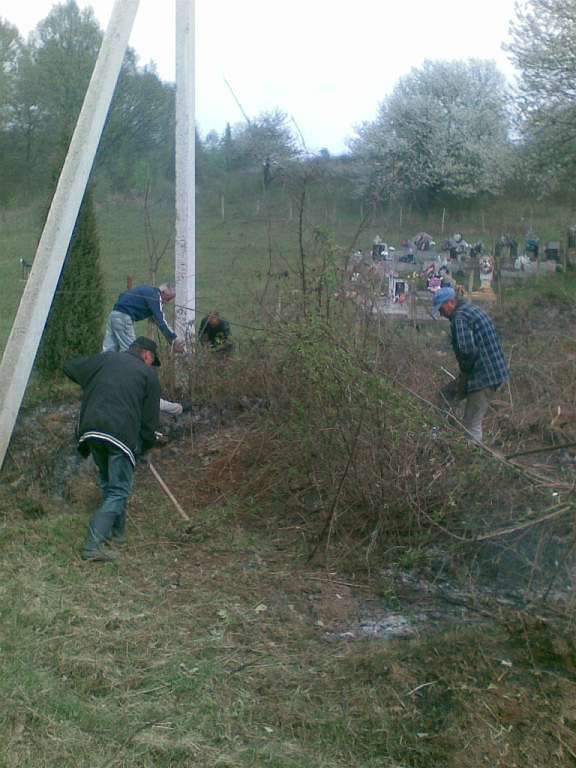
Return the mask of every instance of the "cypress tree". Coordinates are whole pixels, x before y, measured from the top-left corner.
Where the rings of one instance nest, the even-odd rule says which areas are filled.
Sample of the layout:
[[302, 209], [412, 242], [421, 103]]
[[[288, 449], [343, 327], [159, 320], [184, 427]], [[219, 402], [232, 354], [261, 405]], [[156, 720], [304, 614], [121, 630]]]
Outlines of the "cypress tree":
[[44, 331], [36, 362], [41, 374], [50, 375], [60, 371], [65, 361], [76, 356], [96, 354], [101, 350], [104, 300], [103, 279], [99, 258], [99, 243], [91, 191], [89, 187], [85, 194]]

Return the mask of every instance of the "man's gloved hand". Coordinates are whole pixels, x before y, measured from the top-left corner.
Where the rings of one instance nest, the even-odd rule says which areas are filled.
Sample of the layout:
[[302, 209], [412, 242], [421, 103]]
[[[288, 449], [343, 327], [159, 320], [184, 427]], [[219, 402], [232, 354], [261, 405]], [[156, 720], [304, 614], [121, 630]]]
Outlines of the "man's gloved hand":
[[447, 384], [442, 387], [438, 390], [438, 400], [439, 404], [445, 406], [446, 403], [451, 404], [458, 402], [458, 388], [456, 380], [452, 380]]
[[442, 402], [451, 404], [459, 402], [467, 397], [466, 388], [467, 378], [461, 374], [459, 377], [451, 381], [439, 390], [440, 400]]
[[156, 439], [155, 446], [158, 447], [163, 447], [167, 445], [168, 444], [168, 440], [166, 436], [162, 433], [156, 430], [155, 435], [155, 441]]
[[467, 389], [468, 375], [462, 372], [461, 372], [458, 377], [456, 381], [457, 387], [457, 394], [458, 400], [462, 400], [466, 398], [467, 394]]
[[192, 411], [193, 405], [192, 401], [188, 400], [183, 400], [181, 401], [182, 411], [183, 413], [187, 413]]

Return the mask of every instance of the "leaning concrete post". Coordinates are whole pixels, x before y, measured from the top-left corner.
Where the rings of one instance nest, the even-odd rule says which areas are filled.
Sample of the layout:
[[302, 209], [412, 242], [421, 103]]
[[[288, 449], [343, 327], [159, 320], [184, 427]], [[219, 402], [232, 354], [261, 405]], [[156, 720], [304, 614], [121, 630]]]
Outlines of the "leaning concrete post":
[[0, 468], [3, 463], [53, 298], [83, 197], [139, 4], [139, 0], [116, 0], [58, 183], [32, 267], [0, 366]]

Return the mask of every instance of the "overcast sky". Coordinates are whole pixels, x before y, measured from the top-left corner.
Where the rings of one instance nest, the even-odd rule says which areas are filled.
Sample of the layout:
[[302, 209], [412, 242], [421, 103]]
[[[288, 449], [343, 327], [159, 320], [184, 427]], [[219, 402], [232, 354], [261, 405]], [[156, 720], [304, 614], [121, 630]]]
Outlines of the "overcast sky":
[[[375, 118], [379, 103], [392, 89], [398, 78], [427, 59], [455, 59], [478, 58], [494, 60], [506, 77], [513, 78], [513, 70], [501, 47], [508, 37], [508, 26], [514, 14], [514, 0], [360, 0], [339, 3], [333, 0], [196, 0], [196, 80], [197, 122], [204, 136], [211, 128], [221, 133], [227, 123], [241, 122], [243, 117], [223, 79], [227, 78], [248, 116], [278, 108], [292, 116], [299, 127], [310, 151], [326, 147], [334, 153], [343, 151], [357, 124]], [[174, 0], [141, 0], [130, 43], [139, 55], [141, 64], [154, 61], [163, 80], [174, 80]], [[55, 4], [52, 0], [1, 0], [0, 16], [16, 26], [25, 37]], [[115, 0], [77, 0], [79, 7], [91, 6], [103, 29], [107, 25]]]

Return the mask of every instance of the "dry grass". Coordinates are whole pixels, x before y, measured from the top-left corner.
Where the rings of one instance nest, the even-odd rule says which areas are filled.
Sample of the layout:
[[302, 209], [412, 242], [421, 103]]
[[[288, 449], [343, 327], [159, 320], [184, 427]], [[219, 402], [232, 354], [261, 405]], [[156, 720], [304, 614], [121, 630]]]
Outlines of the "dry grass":
[[[140, 470], [130, 508], [129, 547], [119, 566], [83, 565], [77, 556], [86, 518], [73, 506], [32, 521], [15, 510], [4, 518], [2, 560], [2, 651], [3, 661], [0, 762], [7, 766], [243, 766], [381, 768], [490, 765], [523, 768], [569, 765], [575, 746], [573, 698], [576, 654], [569, 626], [515, 612], [503, 605], [493, 619], [483, 617], [483, 632], [463, 626], [398, 641], [338, 639], [340, 633], [355, 627], [365, 598], [398, 605], [403, 599], [383, 577], [311, 569], [305, 565], [306, 548], [293, 519], [270, 515], [238, 479], [248, 470], [262, 436], [257, 420], [251, 425], [198, 438], [194, 447], [183, 447], [176, 462], [170, 452], [158, 455], [155, 463], [195, 522], [190, 530], [179, 520], [149, 473]], [[88, 498], [92, 481], [88, 475], [81, 482]]]

